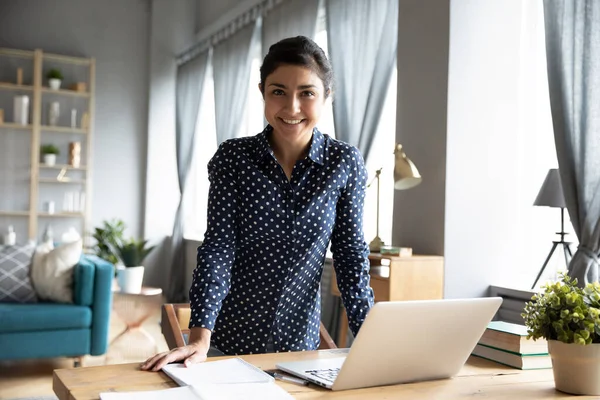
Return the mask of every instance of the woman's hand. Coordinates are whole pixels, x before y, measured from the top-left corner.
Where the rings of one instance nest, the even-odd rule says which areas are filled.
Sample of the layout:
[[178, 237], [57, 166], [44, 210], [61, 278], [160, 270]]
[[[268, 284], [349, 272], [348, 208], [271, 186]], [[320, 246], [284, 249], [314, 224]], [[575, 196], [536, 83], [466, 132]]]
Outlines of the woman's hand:
[[141, 370], [158, 371], [167, 364], [183, 360], [186, 367], [206, 360], [210, 345], [211, 331], [205, 328], [192, 328], [190, 331], [190, 343], [185, 346], [175, 348], [167, 352], [160, 353], [146, 360], [141, 366]]
[[196, 342], [198, 343], [191, 344], [181, 347], [175, 348], [167, 352], [160, 353], [146, 360], [141, 366], [141, 370], [158, 371], [167, 364], [179, 361], [184, 361], [185, 367], [198, 363], [206, 361], [208, 351], [211, 345], [200, 342]]

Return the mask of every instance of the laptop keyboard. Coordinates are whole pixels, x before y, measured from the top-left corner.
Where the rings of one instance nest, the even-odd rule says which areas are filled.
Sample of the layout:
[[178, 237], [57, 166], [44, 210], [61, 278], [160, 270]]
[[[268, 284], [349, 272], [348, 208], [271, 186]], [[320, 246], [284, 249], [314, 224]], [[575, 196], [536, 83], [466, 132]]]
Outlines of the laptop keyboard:
[[330, 369], [309, 370], [304, 372], [306, 373], [327, 381], [333, 383], [338, 375], [340, 368], [328, 368]]

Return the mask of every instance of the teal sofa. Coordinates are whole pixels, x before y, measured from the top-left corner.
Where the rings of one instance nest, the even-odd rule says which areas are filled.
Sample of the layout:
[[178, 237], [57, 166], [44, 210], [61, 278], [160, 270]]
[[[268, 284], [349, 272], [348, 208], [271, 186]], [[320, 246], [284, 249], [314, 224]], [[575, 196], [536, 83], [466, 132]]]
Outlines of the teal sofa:
[[95, 256], [84, 255], [74, 269], [73, 284], [73, 304], [64, 304], [44, 302], [23, 304], [17, 303], [0, 303], [0, 360], [63, 357], [78, 357], [86, 355], [101, 355], [106, 352], [108, 344], [108, 334], [112, 301], [111, 285], [114, 276], [113, 265]]

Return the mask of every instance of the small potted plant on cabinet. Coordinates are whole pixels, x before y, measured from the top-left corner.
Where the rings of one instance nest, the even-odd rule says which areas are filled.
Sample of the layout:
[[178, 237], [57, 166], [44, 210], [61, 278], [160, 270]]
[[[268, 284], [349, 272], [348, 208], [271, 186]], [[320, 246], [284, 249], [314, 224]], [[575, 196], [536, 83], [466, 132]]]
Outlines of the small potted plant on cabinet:
[[63, 79], [63, 75], [59, 69], [54, 68], [49, 70], [46, 76], [48, 80], [48, 84], [51, 90], [59, 90]]
[[122, 292], [129, 293], [138, 293], [141, 291], [144, 272], [144, 267], [142, 264], [146, 256], [153, 250], [155, 246], [146, 247], [147, 240], [136, 240], [132, 238], [129, 241], [120, 243], [116, 247], [116, 255], [121, 264], [117, 266], [117, 281]]
[[545, 284], [543, 292], [533, 296], [531, 301], [527, 303], [522, 315], [528, 330], [528, 337], [535, 339], [542, 338], [548, 340], [548, 350], [552, 360], [553, 370], [556, 389], [570, 394], [600, 395], [600, 282], [590, 283], [583, 288], [577, 287], [577, 280], [569, 277], [566, 273], [562, 273], [558, 282]]
[[43, 159], [43, 163], [48, 166], [54, 166], [56, 163], [56, 158], [60, 153], [59, 149], [54, 145], [52, 144], [46, 144], [48, 145], [43, 145], [41, 148], [41, 152]]

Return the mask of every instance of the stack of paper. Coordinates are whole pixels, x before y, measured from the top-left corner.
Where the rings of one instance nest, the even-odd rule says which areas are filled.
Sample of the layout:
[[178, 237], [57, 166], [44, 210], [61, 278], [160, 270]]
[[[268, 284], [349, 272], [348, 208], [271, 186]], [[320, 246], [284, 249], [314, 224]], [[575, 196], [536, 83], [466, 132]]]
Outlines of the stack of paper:
[[231, 358], [233, 359], [222, 360], [214, 362], [207, 362], [195, 364], [188, 367], [182, 364], [168, 364], [161, 370], [181, 386], [194, 385], [200, 385], [205, 383], [212, 384], [269, 383], [273, 382], [273, 377], [256, 367], [240, 358]]
[[186, 367], [182, 364], [168, 364], [162, 371], [183, 387], [152, 391], [113, 393], [100, 393], [101, 400], [163, 400], [167, 399], [190, 400], [236, 400], [242, 398], [246, 400], [285, 400], [294, 399], [291, 395], [277, 385], [272, 377], [263, 371], [239, 358], [201, 363]]

